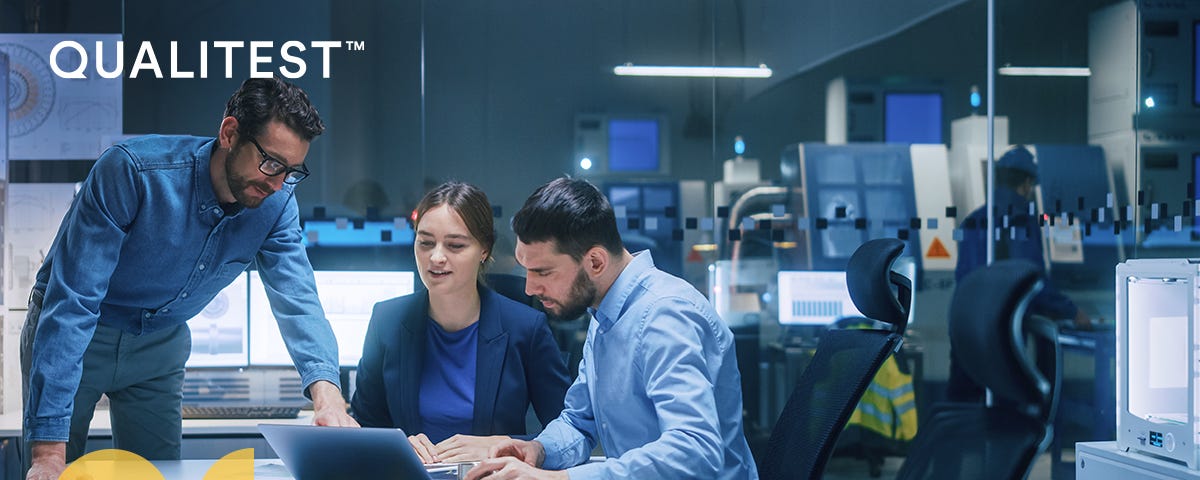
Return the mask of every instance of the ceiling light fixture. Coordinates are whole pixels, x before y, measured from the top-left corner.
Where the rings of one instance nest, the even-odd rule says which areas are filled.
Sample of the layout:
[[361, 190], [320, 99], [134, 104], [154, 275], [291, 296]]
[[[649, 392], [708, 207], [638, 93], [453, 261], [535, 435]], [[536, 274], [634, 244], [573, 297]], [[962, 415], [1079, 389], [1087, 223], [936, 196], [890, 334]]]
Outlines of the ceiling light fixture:
[[1088, 77], [1092, 74], [1090, 68], [1086, 67], [1032, 67], [1006, 66], [998, 69], [998, 74], [1009, 76], [1038, 76], [1061, 77]]
[[663, 66], [633, 65], [628, 63], [614, 67], [614, 74], [622, 76], [646, 76], [679, 77], [722, 78], [770, 78], [774, 72], [764, 64], [757, 67], [726, 67], [704, 66]]

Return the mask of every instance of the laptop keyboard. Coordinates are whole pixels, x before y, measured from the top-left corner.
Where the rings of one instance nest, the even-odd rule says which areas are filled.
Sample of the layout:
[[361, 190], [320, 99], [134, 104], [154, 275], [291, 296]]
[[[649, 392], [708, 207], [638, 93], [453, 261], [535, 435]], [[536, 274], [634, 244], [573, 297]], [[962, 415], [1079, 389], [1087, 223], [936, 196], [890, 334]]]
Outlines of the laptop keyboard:
[[236, 419], [255, 418], [288, 419], [298, 418], [300, 407], [292, 406], [237, 405], [222, 405], [218, 406], [208, 405], [183, 405], [182, 410], [183, 419]]

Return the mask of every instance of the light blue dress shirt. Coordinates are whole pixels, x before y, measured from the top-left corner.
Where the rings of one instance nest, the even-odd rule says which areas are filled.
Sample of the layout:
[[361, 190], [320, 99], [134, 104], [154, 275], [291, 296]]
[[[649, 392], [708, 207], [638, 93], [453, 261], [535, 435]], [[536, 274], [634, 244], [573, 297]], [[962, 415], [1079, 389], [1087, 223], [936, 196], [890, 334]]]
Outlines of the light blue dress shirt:
[[337, 345], [317, 296], [313, 273], [301, 240], [298, 209], [291, 184], [266, 198], [258, 208], [225, 214], [213, 191], [209, 165], [214, 143], [212, 138], [169, 136], [139, 137], [108, 149], [96, 162], [71, 206], [33, 286], [45, 295], [33, 349], [29, 400], [23, 416], [28, 440], [67, 441], [74, 396], [82, 373], [82, 358], [98, 323], [138, 335], [179, 325], [199, 313], [215, 295], [256, 260], [273, 310], [305, 390], [314, 381], [325, 380], [339, 386]]
[[[759, 476], [743, 432], [741, 382], [736, 360], [732, 332], [720, 319], [707, 300], [688, 283], [655, 268], [649, 252], [639, 252], [619, 276], [592, 315], [577, 379], [568, 391], [563, 412], [535, 439], [545, 446], [545, 469], [565, 469], [572, 479], [604, 478], [609, 479], [645, 478], [754, 479]], [[608, 460], [580, 465], [587, 460], [597, 440], [602, 446]]]

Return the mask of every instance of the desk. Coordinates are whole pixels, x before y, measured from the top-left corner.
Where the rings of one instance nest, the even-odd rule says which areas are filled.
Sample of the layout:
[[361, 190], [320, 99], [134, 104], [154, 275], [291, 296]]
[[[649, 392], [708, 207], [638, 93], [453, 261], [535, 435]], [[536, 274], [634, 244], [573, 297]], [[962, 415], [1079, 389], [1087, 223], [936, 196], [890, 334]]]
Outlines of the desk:
[[[165, 479], [176, 480], [203, 480], [205, 474], [215, 461], [211, 459], [197, 460], [160, 461], [151, 462], [159, 471]], [[278, 459], [255, 459], [254, 464], [254, 473], [253, 480], [293, 480], [294, 478]], [[452, 480], [464, 478], [468, 469], [458, 469], [457, 471], [431, 473], [433, 480]]]
[[[243, 448], [255, 448], [257, 457], [276, 457], [275, 453], [261, 436], [258, 429], [259, 423], [271, 423], [312, 424], [312, 411], [302, 411], [297, 419], [232, 419], [210, 420], [187, 419], [183, 421], [183, 432], [182, 457], [186, 459], [214, 459]], [[22, 426], [22, 415], [19, 411], [0, 415], [0, 479], [15, 480], [22, 478], [20, 455], [23, 448]], [[107, 410], [97, 410], [90, 426], [88, 452], [111, 447], [111, 420]]]

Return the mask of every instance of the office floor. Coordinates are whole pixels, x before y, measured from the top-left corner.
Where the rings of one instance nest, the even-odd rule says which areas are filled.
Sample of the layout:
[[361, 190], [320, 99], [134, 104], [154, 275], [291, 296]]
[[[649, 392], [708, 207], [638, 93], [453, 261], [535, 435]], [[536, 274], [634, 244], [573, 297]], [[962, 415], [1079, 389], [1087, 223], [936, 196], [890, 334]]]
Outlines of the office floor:
[[[826, 480], [875, 480], [870, 477], [865, 461], [847, 457], [834, 457], [830, 462], [823, 477]], [[1042, 454], [1027, 480], [1051, 480], [1051, 467], [1050, 454]], [[903, 462], [903, 457], [888, 457], [883, 465], [882, 474], [878, 479], [894, 479]], [[1073, 454], [1064, 451], [1064, 461], [1073, 461]]]

